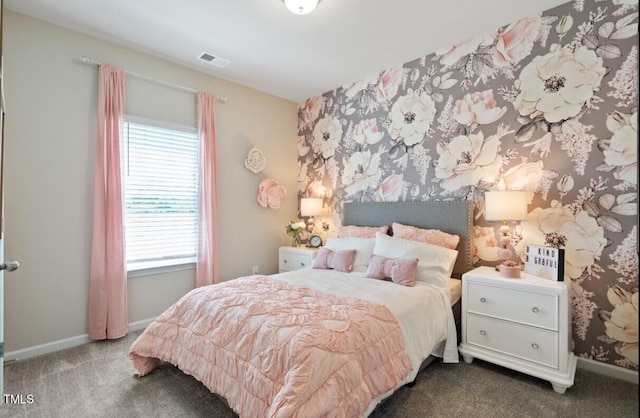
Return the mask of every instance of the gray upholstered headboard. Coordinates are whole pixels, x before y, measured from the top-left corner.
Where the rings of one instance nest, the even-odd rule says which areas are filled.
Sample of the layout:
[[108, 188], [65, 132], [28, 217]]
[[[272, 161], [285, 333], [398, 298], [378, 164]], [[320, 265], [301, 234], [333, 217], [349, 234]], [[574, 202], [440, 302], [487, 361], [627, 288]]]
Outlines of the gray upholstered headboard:
[[472, 249], [471, 245], [472, 215], [472, 205], [467, 201], [412, 201], [410, 202], [384, 202], [380, 203], [368, 202], [352, 202], [344, 204], [343, 225], [374, 226], [391, 226], [393, 222], [429, 229], [437, 229], [460, 236], [460, 242], [456, 248], [459, 253], [456, 262], [453, 273], [453, 277], [460, 278], [462, 274], [472, 269]]

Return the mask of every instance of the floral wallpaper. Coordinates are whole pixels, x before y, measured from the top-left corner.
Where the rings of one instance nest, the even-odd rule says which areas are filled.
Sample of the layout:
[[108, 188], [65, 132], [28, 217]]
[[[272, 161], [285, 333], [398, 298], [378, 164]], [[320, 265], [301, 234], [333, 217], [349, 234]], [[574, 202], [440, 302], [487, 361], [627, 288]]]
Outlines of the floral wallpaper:
[[334, 232], [339, 225], [343, 202], [466, 199], [474, 203], [474, 260], [477, 265], [494, 265], [499, 258], [495, 224], [484, 220], [484, 191], [498, 189], [529, 190], [528, 218], [511, 230], [516, 253], [520, 258], [527, 243], [565, 248], [565, 280], [571, 282], [573, 334], [576, 355], [630, 369], [638, 370], [638, 116], [638, 0], [576, 0], [537, 15], [525, 17], [509, 25], [305, 101], [299, 105], [299, 196], [326, 197], [327, 210], [323, 226]]

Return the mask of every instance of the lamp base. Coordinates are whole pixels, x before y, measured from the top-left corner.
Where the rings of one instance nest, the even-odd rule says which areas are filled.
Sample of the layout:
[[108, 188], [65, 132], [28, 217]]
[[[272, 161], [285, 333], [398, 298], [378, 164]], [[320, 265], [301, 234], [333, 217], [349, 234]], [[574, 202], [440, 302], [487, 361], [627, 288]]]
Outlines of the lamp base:
[[307, 222], [306, 230], [311, 234], [313, 233], [315, 226], [314, 218], [312, 217], [310, 217]]

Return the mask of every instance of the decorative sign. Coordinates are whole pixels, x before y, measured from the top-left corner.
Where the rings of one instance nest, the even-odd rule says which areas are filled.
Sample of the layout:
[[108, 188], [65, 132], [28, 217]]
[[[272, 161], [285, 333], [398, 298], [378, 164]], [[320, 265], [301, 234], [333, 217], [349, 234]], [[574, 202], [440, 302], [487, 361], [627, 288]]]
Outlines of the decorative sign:
[[564, 249], [560, 249], [534, 245], [526, 245], [524, 271], [530, 274], [556, 281], [564, 281]]

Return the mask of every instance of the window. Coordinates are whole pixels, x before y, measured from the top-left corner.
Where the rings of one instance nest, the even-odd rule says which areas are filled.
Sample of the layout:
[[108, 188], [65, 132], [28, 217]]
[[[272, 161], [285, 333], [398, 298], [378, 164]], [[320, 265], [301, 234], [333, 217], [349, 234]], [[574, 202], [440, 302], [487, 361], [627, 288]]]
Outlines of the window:
[[198, 162], [199, 142], [194, 128], [170, 126], [159, 123], [127, 116], [123, 125], [122, 146], [122, 173], [124, 189], [126, 259], [128, 271], [156, 268], [191, 263], [195, 262], [197, 245], [198, 187]]

